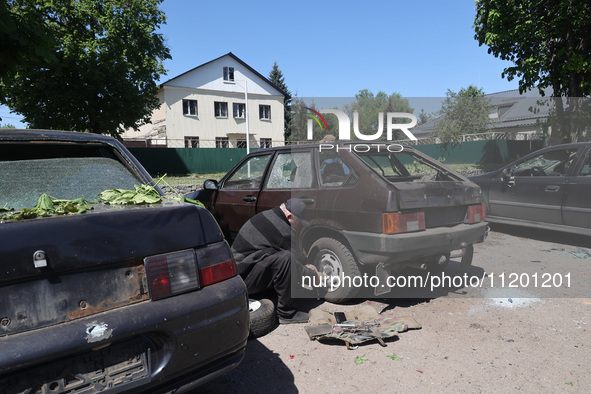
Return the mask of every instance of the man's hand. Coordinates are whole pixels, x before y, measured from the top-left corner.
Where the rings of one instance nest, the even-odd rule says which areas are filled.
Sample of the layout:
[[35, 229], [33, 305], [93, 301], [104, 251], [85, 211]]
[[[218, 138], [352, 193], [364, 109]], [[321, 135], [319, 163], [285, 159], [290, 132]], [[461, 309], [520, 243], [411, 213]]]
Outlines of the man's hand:
[[319, 280], [323, 280], [323, 279], [325, 276], [325, 274], [318, 271], [318, 270], [314, 265], [310, 264], [309, 264], [305, 266], [307, 267], [306, 268], [310, 269], [315, 272], [319, 279]]

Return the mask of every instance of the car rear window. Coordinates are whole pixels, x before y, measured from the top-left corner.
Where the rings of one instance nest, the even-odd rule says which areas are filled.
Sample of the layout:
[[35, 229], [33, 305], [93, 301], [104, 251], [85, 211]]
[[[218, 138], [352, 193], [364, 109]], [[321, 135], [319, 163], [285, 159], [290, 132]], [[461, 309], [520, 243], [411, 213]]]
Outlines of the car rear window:
[[426, 181], [458, 181], [462, 179], [436, 161], [425, 158], [411, 151], [394, 152], [370, 152], [362, 153], [358, 152], [354, 153], [369, 166], [374, 171], [379, 175], [391, 182]]
[[[14, 153], [19, 149], [13, 149], [9, 159], [4, 156], [0, 162], [0, 207], [20, 209], [35, 206], [41, 194], [45, 193], [56, 199], [73, 199], [82, 197], [90, 201], [96, 201], [99, 193], [105, 190], [118, 188], [125, 189], [133, 189], [134, 185], [142, 183], [121, 162], [111, 155], [95, 150], [94, 157], [79, 157], [72, 145], [72, 149], [67, 149], [57, 155], [58, 150], [47, 147], [45, 156], [50, 156], [42, 159], [43, 154], [38, 152], [31, 154], [35, 149], [29, 150], [24, 159], [19, 159]], [[84, 149], [85, 154], [90, 152]]]

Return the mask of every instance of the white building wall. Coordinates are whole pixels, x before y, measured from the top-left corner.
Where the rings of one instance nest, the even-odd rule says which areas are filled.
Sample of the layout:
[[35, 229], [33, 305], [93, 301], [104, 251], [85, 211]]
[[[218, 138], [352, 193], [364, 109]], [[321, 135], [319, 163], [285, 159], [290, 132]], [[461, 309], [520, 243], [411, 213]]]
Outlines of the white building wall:
[[[128, 131], [123, 135], [124, 139], [151, 136], [158, 130], [166, 130], [166, 142], [168, 147], [184, 147], [184, 137], [199, 137], [200, 147], [215, 147], [215, 137], [229, 137], [229, 147], [235, 147], [238, 140], [244, 140], [246, 135], [246, 118], [233, 118], [233, 103], [245, 103], [245, 89], [248, 89], [248, 122], [251, 147], [258, 147], [261, 138], [270, 139], [276, 144], [284, 141], [283, 133], [284, 127], [284, 95], [270, 84], [230, 55], [227, 55], [189, 71], [165, 83], [159, 91], [159, 98], [162, 106], [153, 112], [151, 124], [143, 125], [138, 132]], [[197, 116], [183, 115], [183, 99], [197, 100]], [[228, 116], [224, 118], [215, 117], [214, 105], [216, 101], [227, 103]], [[271, 109], [271, 120], [264, 120], [259, 118], [259, 105], [269, 105]], [[223, 67], [234, 67], [234, 81], [223, 81]]]
[[[192, 136], [199, 137], [201, 147], [215, 147], [215, 137], [228, 137], [230, 141], [230, 146], [234, 147], [238, 139], [245, 139], [246, 133], [246, 118], [233, 118], [233, 103], [245, 103], [244, 93], [200, 90], [165, 86], [166, 128], [169, 147], [179, 147], [184, 146], [184, 138]], [[268, 96], [256, 95], [249, 92], [248, 97], [248, 118], [251, 146], [258, 146], [261, 138], [269, 138], [275, 141], [283, 141], [284, 117], [283, 96]], [[182, 99], [197, 100], [197, 116], [183, 115]], [[227, 102], [228, 116], [224, 118], [215, 117], [215, 102]], [[259, 105], [271, 105], [271, 120], [261, 120], [259, 117]]]

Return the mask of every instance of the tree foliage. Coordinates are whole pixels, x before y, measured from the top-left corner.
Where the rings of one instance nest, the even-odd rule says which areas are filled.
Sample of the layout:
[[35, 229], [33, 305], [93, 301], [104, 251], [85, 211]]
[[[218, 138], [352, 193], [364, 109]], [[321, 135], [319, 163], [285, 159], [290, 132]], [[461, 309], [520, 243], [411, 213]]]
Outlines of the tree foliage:
[[[19, 64], [34, 62], [41, 63], [55, 59], [52, 49], [54, 45], [53, 37], [49, 35], [41, 15], [37, 14], [33, 8], [16, 11], [10, 9], [7, 0], [0, 0], [0, 47], [2, 50], [0, 56], [0, 81], [6, 77], [11, 75], [16, 71]], [[4, 96], [0, 92], [0, 97]]]
[[422, 108], [418, 116], [417, 117], [418, 123], [416, 124], [420, 125], [424, 124], [428, 122], [432, 119], [432, 115], [429, 113], [428, 113], [423, 109]]
[[[505, 68], [501, 76], [511, 80], [519, 77], [519, 89], [521, 93], [535, 87], [539, 89], [542, 96], [545, 88], [551, 87], [555, 98], [563, 96], [577, 98], [567, 101], [567, 108], [563, 109], [563, 101], [559, 99], [555, 100], [557, 116], [563, 119], [569, 119], [568, 112], [575, 113], [580, 110], [580, 98], [591, 94], [591, 3], [568, 0], [545, 1], [533, 0], [480, 0], [476, 2], [475, 37], [479, 44], [488, 46], [488, 52], [499, 58], [513, 62], [513, 66]], [[559, 140], [566, 142], [575, 139], [581, 131], [572, 122], [562, 120]]]
[[[414, 109], [410, 107], [408, 100], [395, 93], [388, 95], [381, 91], [375, 95], [367, 89], [363, 89], [356, 94], [355, 101], [340, 108], [335, 107], [322, 109], [339, 109], [348, 115], [351, 123], [354, 119], [354, 111], [358, 112], [359, 128], [360, 133], [367, 135], [376, 134], [379, 128], [379, 113], [382, 113], [383, 121], [383, 132], [379, 140], [387, 139], [386, 126], [386, 113], [391, 112], [413, 113]], [[314, 103], [306, 105], [303, 100], [297, 98], [293, 100], [292, 111], [292, 141], [307, 141], [307, 127], [308, 121], [312, 121], [312, 141], [323, 141], [327, 135], [337, 138], [339, 133], [339, 122], [337, 116], [333, 114], [322, 114], [326, 124], [315, 122], [312, 110], [319, 111]], [[402, 131], [395, 131], [394, 139], [403, 139], [407, 138]], [[393, 119], [397, 123], [406, 123], [409, 119]], [[353, 131], [351, 135], [355, 139]]]
[[292, 101], [291, 112], [292, 116], [291, 133], [289, 141], [296, 142], [302, 142], [307, 141], [308, 120], [312, 122], [312, 140], [317, 142], [322, 140], [329, 134], [334, 136], [338, 131], [338, 121], [335, 115], [329, 114], [321, 114], [326, 122], [326, 127], [322, 121], [320, 126], [313, 118], [312, 115], [316, 115], [311, 110], [320, 112], [320, 108], [317, 107], [315, 103], [307, 104], [300, 98], [296, 98]]
[[115, 136], [127, 128], [137, 129], [141, 121], [149, 121], [152, 110], [159, 106], [156, 81], [165, 71], [161, 62], [171, 56], [162, 36], [157, 31], [161, 24], [165, 23], [165, 15], [158, 7], [162, 0], [8, 0], [10, 12], [19, 17], [26, 15], [39, 15], [48, 34], [53, 40], [53, 61], [20, 61], [14, 73], [2, 79], [4, 104], [24, 116], [24, 121], [34, 128], [60, 129], [84, 131]]
[[[380, 91], [376, 94], [367, 89], [361, 89], [355, 96], [355, 102], [345, 108], [345, 112], [349, 114], [350, 119], [353, 121], [353, 114], [356, 110], [359, 115], [359, 131], [364, 134], [370, 135], [376, 133], [379, 127], [379, 113], [382, 113], [384, 129], [386, 124], [386, 114], [389, 112], [396, 112], [413, 113], [414, 109], [410, 107], [408, 100], [404, 98], [398, 93], [393, 93], [389, 95], [382, 91]], [[402, 131], [395, 131], [395, 135], [392, 139], [405, 139], [406, 137]], [[400, 119], [398, 123], [404, 123], [408, 121], [407, 119]], [[381, 139], [386, 139], [386, 132], [384, 130]]]
[[284, 76], [278, 66], [277, 62], [275, 62], [271, 71], [270, 70], [269, 79], [270, 81], [285, 92], [287, 96], [284, 100], [284, 138], [287, 142], [291, 135], [291, 125], [292, 121], [291, 102], [292, 102], [291, 93], [286, 85]]
[[439, 112], [440, 118], [435, 121], [434, 134], [446, 143], [455, 143], [461, 141], [461, 136], [465, 134], [474, 134], [486, 132], [492, 123], [488, 116], [493, 107], [490, 102], [485, 96], [482, 90], [471, 85], [466, 88], [461, 89], [458, 93], [448, 90]]

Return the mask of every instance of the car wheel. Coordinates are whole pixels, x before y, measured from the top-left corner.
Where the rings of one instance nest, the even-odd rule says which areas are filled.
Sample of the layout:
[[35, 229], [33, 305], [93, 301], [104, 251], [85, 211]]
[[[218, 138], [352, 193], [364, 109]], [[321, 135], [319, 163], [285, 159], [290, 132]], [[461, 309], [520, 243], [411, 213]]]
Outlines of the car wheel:
[[464, 270], [471, 266], [473, 258], [474, 248], [472, 244], [471, 244], [466, 247], [466, 248], [465, 252], [461, 259], [460, 266], [461, 269]]
[[347, 277], [353, 279], [361, 276], [360, 270], [350, 250], [344, 244], [333, 238], [321, 238], [312, 245], [312, 250], [318, 250], [313, 259], [313, 263], [321, 273], [323, 273], [328, 277], [327, 284], [327, 292], [324, 298], [329, 302], [338, 303], [346, 301], [354, 297], [359, 289], [354, 286], [348, 286], [353, 283], [343, 283], [342, 278]]
[[253, 338], [257, 338], [265, 335], [271, 331], [276, 325], [276, 317], [275, 306], [272, 300], [264, 298], [259, 299], [249, 299], [250, 329], [250, 336]]

